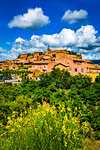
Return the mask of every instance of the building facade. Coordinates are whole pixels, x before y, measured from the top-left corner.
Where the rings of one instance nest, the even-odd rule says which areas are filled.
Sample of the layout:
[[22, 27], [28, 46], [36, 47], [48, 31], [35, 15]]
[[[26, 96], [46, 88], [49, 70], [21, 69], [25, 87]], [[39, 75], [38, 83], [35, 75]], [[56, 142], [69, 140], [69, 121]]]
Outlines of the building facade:
[[[43, 72], [51, 72], [54, 67], [57, 68], [62, 69], [60, 70], [64, 69], [68, 71], [73, 75], [76, 75], [80, 73], [83, 75], [87, 75], [93, 78], [93, 82], [95, 79], [95, 77], [99, 75], [100, 71], [100, 66], [96, 64], [97, 65], [92, 64], [92, 62], [88, 60], [83, 60], [81, 55], [76, 54], [75, 55], [73, 51], [73, 54], [68, 51], [65, 49], [55, 50], [51, 50], [49, 47], [46, 52], [36, 52], [32, 54], [21, 54], [14, 60], [6, 60], [0, 63], [0, 69], [13, 69], [17, 70], [20, 66], [24, 66], [25, 69], [25, 67], [31, 72], [33, 72], [37, 70], [40, 72], [39, 74]], [[34, 76], [34, 75], [30, 74], [29, 76], [30, 80], [32, 78], [33, 80]]]

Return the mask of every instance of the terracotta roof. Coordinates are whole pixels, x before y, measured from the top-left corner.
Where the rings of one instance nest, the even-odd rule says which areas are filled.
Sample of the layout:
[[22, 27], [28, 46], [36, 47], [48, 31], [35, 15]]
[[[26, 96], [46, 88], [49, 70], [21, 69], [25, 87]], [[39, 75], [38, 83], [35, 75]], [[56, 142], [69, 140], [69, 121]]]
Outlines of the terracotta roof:
[[80, 59], [76, 58], [74, 58], [72, 59], [76, 61], [80, 61], [84, 62], [85, 60]]
[[34, 57], [35, 56], [31, 55], [27, 57], [29, 58], [27, 59], [34, 58]]
[[29, 54], [19, 54], [19, 56], [27, 56]]
[[48, 56], [45, 55], [43, 58], [44, 59], [50, 59], [52, 57]]
[[90, 60], [86, 60], [88, 62], [92, 62]]
[[88, 60], [85, 61], [88, 62], [92, 64], [92, 61]]
[[22, 63], [24, 64], [29, 64], [30, 62], [31, 61], [27, 61], [27, 60]]
[[67, 50], [65, 49], [58, 49], [54, 50], [50, 50], [50, 52], [61, 52], [66, 51], [67, 53]]
[[65, 67], [69, 67], [69, 65], [66, 65], [61, 63], [57, 63], [55, 66], [60, 65], [58, 64], [65, 66]]
[[40, 55], [35, 59], [39, 61], [45, 56], [45, 55]]
[[47, 64], [53, 61], [33, 61], [32, 64]]

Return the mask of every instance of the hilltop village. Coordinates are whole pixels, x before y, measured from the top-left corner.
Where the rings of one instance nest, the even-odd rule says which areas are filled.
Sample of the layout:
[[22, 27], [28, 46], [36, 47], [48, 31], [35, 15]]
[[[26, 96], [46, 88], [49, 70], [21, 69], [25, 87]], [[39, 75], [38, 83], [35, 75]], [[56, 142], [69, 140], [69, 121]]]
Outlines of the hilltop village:
[[[35, 52], [31, 54], [20, 54], [17, 58], [13, 60], [9, 60], [1, 61], [0, 64], [0, 70], [7, 69], [17, 70], [18, 69], [22, 69], [30, 71], [30, 72], [28, 75], [29, 79], [39, 80], [39, 75], [44, 72], [45, 73], [51, 72], [53, 68], [58, 68], [61, 70], [65, 69], [66, 70], [72, 75], [76, 75], [80, 73], [83, 75], [86, 75], [91, 77], [93, 82], [95, 81], [96, 76], [98, 76], [100, 72], [100, 67], [98, 64], [94, 64], [89, 60], [83, 60], [81, 55], [74, 52], [67, 51], [66, 49], [55, 50], [51, 50], [49, 47], [46, 52]], [[21, 77], [19, 76], [16, 77], [18, 78], [16, 79], [21, 80]]]

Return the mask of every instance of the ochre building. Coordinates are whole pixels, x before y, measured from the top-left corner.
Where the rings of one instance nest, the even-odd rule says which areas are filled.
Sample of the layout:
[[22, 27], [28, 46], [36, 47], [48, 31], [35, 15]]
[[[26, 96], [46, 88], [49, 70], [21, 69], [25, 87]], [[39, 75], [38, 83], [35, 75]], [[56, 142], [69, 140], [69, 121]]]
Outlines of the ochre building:
[[81, 55], [79, 55], [73, 52], [73, 53], [70, 52], [65, 49], [55, 50], [51, 50], [49, 47], [46, 52], [36, 52], [32, 54], [21, 54], [14, 60], [6, 60], [0, 63], [0, 69], [15, 69], [15, 70], [22, 66], [22, 67], [26, 68], [31, 72], [29, 76], [30, 79], [38, 78], [38, 76], [35, 76], [34, 73], [37, 69], [39, 74], [43, 72], [51, 72], [54, 67], [62, 70], [64, 69], [68, 71], [73, 75], [76, 75], [80, 73], [84, 75], [87, 75], [91, 77], [93, 82], [94, 82], [95, 78], [99, 75], [100, 71], [100, 66], [98, 64], [94, 65], [90, 60], [83, 60]]

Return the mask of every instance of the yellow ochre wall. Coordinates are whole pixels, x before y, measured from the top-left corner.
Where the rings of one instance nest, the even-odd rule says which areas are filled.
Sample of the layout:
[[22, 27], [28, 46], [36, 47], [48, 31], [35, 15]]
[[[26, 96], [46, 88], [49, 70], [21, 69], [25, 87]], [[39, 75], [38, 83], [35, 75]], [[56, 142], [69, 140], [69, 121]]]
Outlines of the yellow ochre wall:
[[21, 81], [22, 79], [19, 74], [18, 76], [17, 74], [17, 81]]
[[32, 71], [32, 72], [36, 69], [34, 68], [28, 68], [28, 71]]
[[60, 64], [59, 63], [56, 67], [55, 65], [56, 70], [58, 68], [61, 70], [65, 69], [66, 70], [70, 68], [65, 66], [64, 66]]
[[92, 82], [95, 82], [95, 78], [100, 75], [98, 74], [100, 73], [87, 73], [87, 77], [88, 75], [91, 79], [92, 77]]
[[34, 72], [28, 74], [28, 78], [34, 80], [36, 80], [37, 76], [38, 78], [41, 73], [39, 70], [35, 70]]

